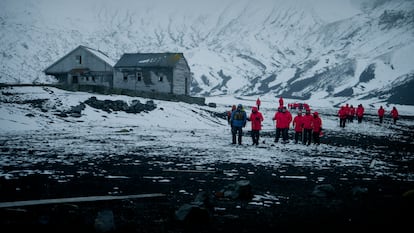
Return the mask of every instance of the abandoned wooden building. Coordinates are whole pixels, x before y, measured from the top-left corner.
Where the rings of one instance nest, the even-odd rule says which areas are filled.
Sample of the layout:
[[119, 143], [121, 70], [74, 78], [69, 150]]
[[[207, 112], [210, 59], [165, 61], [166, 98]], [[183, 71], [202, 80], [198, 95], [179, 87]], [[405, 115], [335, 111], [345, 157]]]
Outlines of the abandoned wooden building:
[[122, 94], [134, 96], [139, 96], [164, 100], [181, 101], [203, 105], [205, 104], [205, 99], [201, 97], [194, 97], [190, 96], [190, 90], [192, 79], [192, 74], [183, 53], [126, 53], [122, 55], [118, 62], [115, 62], [101, 51], [80, 45], [44, 70], [44, 74], [54, 76], [58, 81], [55, 86], [75, 91], [81, 91], [96, 92], [106, 94]]
[[191, 73], [188, 64], [182, 53], [128, 53], [123, 55], [114, 67], [114, 78], [113, 87], [119, 89], [126, 89], [136, 91], [142, 91], [173, 94], [178, 95], [190, 95]]
[[[190, 69], [183, 53], [125, 53], [116, 63], [104, 53], [101, 51], [80, 45], [63, 57], [44, 70], [45, 74], [54, 76], [58, 81], [58, 85], [73, 90], [95, 90], [119, 93], [137, 94], [150, 93], [152, 98], [156, 94], [164, 95], [185, 96], [190, 97], [190, 90], [192, 79]], [[169, 97], [162, 96], [165, 99]]]
[[44, 70], [44, 74], [54, 76], [58, 81], [59, 85], [70, 87], [89, 86], [101, 86], [111, 88], [113, 85], [113, 66], [116, 63], [101, 51], [80, 45]]

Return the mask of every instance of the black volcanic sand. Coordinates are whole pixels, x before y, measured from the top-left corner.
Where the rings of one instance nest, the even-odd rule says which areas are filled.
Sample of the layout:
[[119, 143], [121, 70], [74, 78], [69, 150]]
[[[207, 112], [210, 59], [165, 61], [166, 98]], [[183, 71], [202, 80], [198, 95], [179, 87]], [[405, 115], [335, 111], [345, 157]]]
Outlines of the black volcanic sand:
[[[90, 173], [83, 175], [76, 175], [71, 179], [63, 182], [48, 175], [31, 175], [15, 179], [0, 179], [0, 202], [68, 197], [162, 193], [166, 196], [152, 198], [53, 204], [0, 208], [0, 216], [1, 232], [33, 231], [46, 232], [103, 232], [95, 227], [95, 221], [99, 212], [110, 210], [114, 217], [114, 229], [106, 232], [228, 232], [372, 232], [388, 230], [393, 233], [403, 228], [411, 229], [414, 206], [414, 182], [385, 175], [375, 177], [357, 172], [357, 168], [343, 167], [333, 165], [326, 169], [315, 169], [287, 164], [277, 168], [250, 164], [212, 164], [199, 168], [189, 166], [188, 171], [168, 171], [170, 163], [172, 169], [174, 164], [188, 163], [179, 158], [157, 156], [153, 157], [138, 154], [125, 156], [125, 158], [114, 157], [114, 160], [126, 159], [139, 160], [139, 164], [120, 163], [107, 159], [90, 169], [106, 171], [114, 177], [110, 178]], [[358, 144], [362, 148], [377, 146], [383, 148], [384, 155], [389, 155], [399, 172], [412, 174], [414, 170], [413, 147], [412, 143], [393, 141], [389, 138], [367, 137], [365, 141]], [[176, 220], [175, 212], [183, 205], [193, 202], [196, 196], [203, 191], [208, 195], [203, 208], [208, 215], [197, 215], [184, 221]], [[223, 197], [222, 192], [225, 187], [240, 180], [249, 180], [255, 200]], [[37, 164], [29, 168], [42, 170], [48, 167], [63, 174], [76, 174], [77, 167], [58, 164]], [[347, 137], [332, 135], [323, 138], [322, 143], [347, 145], [355, 142]], [[316, 186], [326, 184], [335, 189], [321, 196], [313, 193]]]

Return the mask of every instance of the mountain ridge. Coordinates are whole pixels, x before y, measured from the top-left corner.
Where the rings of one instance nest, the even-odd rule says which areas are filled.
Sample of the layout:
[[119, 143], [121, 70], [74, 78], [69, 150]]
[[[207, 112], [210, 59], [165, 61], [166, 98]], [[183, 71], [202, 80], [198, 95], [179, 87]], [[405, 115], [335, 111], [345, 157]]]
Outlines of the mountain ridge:
[[[414, 97], [398, 94], [398, 88], [413, 84], [414, 64], [399, 57], [409, 58], [414, 52], [414, 3], [406, 0], [380, 1], [350, 1], [358, 8], [347, 16], [328, 22], [315, 11], [321, 8], [304, 1], [274, 1], [262, 0], [255, 3], [244, 1], [216, 1], [212, 4], [203, 3], [204, 11], [194, 2], [181, 0], [174, 4], [163, 1], [155, 1], [146, 5], [123, 0], [118, 7], [109, 1], [87, 1], [83, 9], [72, 17], [69, 13], [62, 13], [62, 17], [52, 20], [61, 8], [76, 9], [76, 4], [71, 5], [44, 0], [37, 4], [29, 0], [16, 3], [6, 0], [0, 15], [0, 40], [2, 44], [0, 59], [1, 65], [0, 82], [9, 83], [53, 82], [53, 78], [45, 76], [41, 71], [80, 44], [103, 51], [116, 61], [123, 53], [138, 52], [183, 52], [194, 75], [191, 95], [200, 96], [229, 95], [266, 95], [283, 96], [298, 99], [326, 98], [335, 103], [356, 100], [369, 99], [371, 103], [384, 102], [414, 105]], [[366, 76], [370, 66], [371, 78], [362, 82]], [[321, 0], [318, 6], [327, 6], [327, 2]], [[336, 8], [346, 5], [337, 2]], [[192, 11], [184, 9], [188, 5]]]

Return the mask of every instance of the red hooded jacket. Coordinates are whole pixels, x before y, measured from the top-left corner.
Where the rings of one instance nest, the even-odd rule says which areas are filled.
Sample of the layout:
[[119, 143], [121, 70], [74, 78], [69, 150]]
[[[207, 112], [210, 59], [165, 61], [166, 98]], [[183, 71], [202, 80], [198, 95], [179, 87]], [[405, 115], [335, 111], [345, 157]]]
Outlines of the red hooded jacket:
[[378, 115], [379, 117], [383, 117], [385, 113], [385, 109], [381, 107], [378, 109]]
[[356, 114], [358, 117], [362, 117], [364, 114], [364, 107], [363, 109], [362, 105], [361, 105], [357, 107]]
[[398, 118], [399, 115], [397, 110], [395, 107], [391, 110], [391, 114], [393, 118]]
[[342, 106], [338, 112], [338, 115], [340, 119], [346, 119], [348, 114], [348, 113], [345, 106]]
[[296, 116], [295, 117], [293, 120], [293, 124], [295, 132], [302, 132], [303, 126], [303, 120], [304, 118], [301, 114]]
[[322, 127], [322, 123], [321, 119], [316, 111], [315, 113], [314, 111], [313, 126], [313, 132], [317, 133], [321, 131]]
[[305, 114], [305, 117], [304, 115], [302, 120], [303, 126], [303, 128], [306, 129], [312, 129], [313, 125], [313, 116], [309, 114]]
[[261, 130], [262, 128], [262, 121], [264, 120], [263, 115], [259, 112], [257, 107], [252, 107], [252, 112], [249, 117], [249, 119], [251, 122], [251, 129], [254, 130]]
[[290, 112], [286, 110], [285, 112], [276, 112], [275, 117], [274, 115], [273, 120], [276, 120], [276, 128], [289, 128], [289, 126], [292, 120], [292, 116]]

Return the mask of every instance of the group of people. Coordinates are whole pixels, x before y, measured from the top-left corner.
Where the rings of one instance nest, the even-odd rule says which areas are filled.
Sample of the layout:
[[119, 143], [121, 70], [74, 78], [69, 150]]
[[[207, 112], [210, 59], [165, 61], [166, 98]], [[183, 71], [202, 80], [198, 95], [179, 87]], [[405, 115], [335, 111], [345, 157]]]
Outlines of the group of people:
[[364, 108], [360, 103], [357, 107], [356, 109], [353, 105], [346, 104], [345, 106], [341, 106], [338, 112], [338, 116], [340, 120], [340, 127], [344, 128], [346, 124], [346, 122], [353, 122], [354, 118], [357, 117], [358, 123], [362, 123], [363, 118], [365, 109]]
[[[294, 139], [295, 143], [302, 142], [303, 144], [310, 145], [312, 141], [316, 144], [320, 144], [320, 137], [322, 134], [322, 121], [319, 115], [316, 111], [311, 114], [311, 110], [308, 104], [305, 109], [305, 113], [303, 116], [301, 107], [298, 111], [297, 115], [293, 118], [287, 107], [284, 104], [283, 98], [279, 97], [279, 106], [272, 119], [275, 123], [275, 128], [276, 130], [274, 142], [278, 142], [281, 137], [283, 143], [287, 143], [290, 140], [288, 134], [291, 122], [294, 130]], [[259, 145], [260, 132], [262, 129], [262, 123], [265, 119], [260, 111], [261, 102], [259, 98], [256, 101], [256, 106], [252, 106], [250, 115], [248, 116], [242, 105], [243, 104], [233, 105], [231, 111], [228, 111], [227, 119], [229, 124], [231, 125], [232, 139], [232, 144], [242, 144], [242, 139], [243, 129], [246, 125], [247, 121], [251, 121], [251, 131], [252, 145]], [[363, 119], [365, 110], [361, 103], [356, 108], [352, 105], [347, 104], [339, 108], [338, 115], [340, 122], [340, 127], [344, 128], [347, 122], [353, 122], [356, 116], [358, 123], [361, 123]], [[395, 125], [399, 117], [399, 114], [397, 109], [394, 106], [390, 113]], [[385, 115], [385, 110], [381, 105], [378, 111], [379, 122], [383, 124], [383, 119]]]
[[[361, 103], [359, 104], [357, 108], [353, 107], [353, 105], [346, 104], [346, 105], [340, 107], [338, 114], [339, 119], [340, 127], [345, 128], [346, 122], [353, 122], [354, 118], [357, 117], [358, 123], [361, 123], [363, 119], [365, 110]], [[378, 115], [380, 124], [381, 123], [383, 123], [383, 119], [385, 114], [385, 110], [381, 105], [378, 111]], [[395, 125], [398, 119], [398, 112], [395, 106], [393, 108], [390, 113], [393, 119]]]
[[[296, 116], [292, 119], [292, 115], [284, 105], [282, 96], [279, 100], [279, 106], [272, 119], [275, 123], [276, 133], [274, 141], [278, 142], [281, 136], [283, 143], [287, 143], [289, 139], [288, 133], [291, 122], [295, 132], [294, 137], [295, 143], [302, 142], [303, 144], [310, 145], [312, 140], [316, 144], [320, 144], [320, 137], [322, 130], [322, 121], [317, 111], [312, 114], [310, 108], [305, 108], [305, 115], [302, 115], [302, 110], [298, 111]], [[262, 123], [264, 120], [263, 114], [259, 111], [260, 105], [260, 99], [257, 99], [256, 106], [252, 107], [249, 117], [241, 104], [232, 106], [232, 110], [228, 112], [228, 122], [231, 126], [232, 138], [232, 144], [242, 144], [242, 139], [243, 129], [246, 125], [247, 121], [251, 121], [251, 131], [252, 145], [259, 145], [260, 132], [262, 129]]]
[[[394, 106], [390, 112], [390, 114], [393, 120], [393, 123], [396, 124], [398, 119], [399, 119], [399, 114], [397, 108]], [[384, 106], [380, 106], [379, 110], [378, 108], [378, 113], [379, 121], [382, 125], [383, 122], [383, 119], [385, 115], [385, 109], [382, 107]]]

